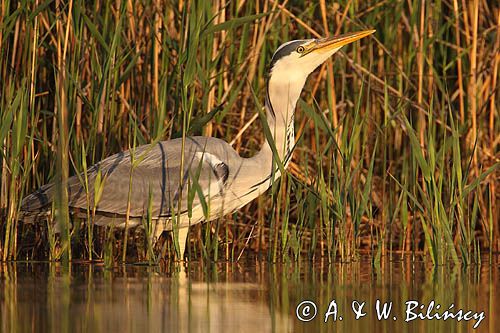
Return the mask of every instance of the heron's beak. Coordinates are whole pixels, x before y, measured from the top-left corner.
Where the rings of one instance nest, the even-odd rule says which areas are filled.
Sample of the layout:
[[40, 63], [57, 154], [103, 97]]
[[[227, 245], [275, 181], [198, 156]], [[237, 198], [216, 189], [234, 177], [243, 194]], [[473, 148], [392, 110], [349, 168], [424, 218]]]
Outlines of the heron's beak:
[[376, 30], [367, 30], [365, 31], [355, 32], [342, 35], [324, 38], [320, 39], [316, 39], [310, 46], [312, 46], [308, 53], [311, 52], [326, 52], [335, 49], [337, 49], [343, 46], [351, 43], [369, 35], [373, 34]]

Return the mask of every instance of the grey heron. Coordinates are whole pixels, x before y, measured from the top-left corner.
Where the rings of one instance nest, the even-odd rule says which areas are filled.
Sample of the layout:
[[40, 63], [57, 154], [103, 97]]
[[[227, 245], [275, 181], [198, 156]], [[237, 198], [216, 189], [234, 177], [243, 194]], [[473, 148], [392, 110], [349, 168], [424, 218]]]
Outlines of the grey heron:
[[[99, 225], [112, 225], [120, 227], [141, 225], [143, 218], [148, 212], [154, 222], [153, 237], [157, 238], [164, 231], [179, 227], [179, 244], [181, 260], [184, 254], [189, 226], [204, 221], [210, 221], [239, 209], [266, 191], [281, 174], [281, 168], [277, 167], [277, 159], [286, 168], [291, 158], [294, 145], [294, 115], [296, 104], [309, 74], [343, 46], [372, 34], [376, 30], [367, 30], [327, 38], [295, 40], [284, 43], [273, 54], [270, 66], [265, 103], [267, 125], [271, 132], [272, 140], [265, 140], [260, 151], [250, 158], [243, 158], [226, 142], [220, 139], [200, 136], [175, 139], [136, 147], [133, 152], [125, 151], [108, 157], [87, 170], [88, 184], [87, 189], [77, 176], [70, 177], [65, 185], [68, 191], [69, 207], [72, 214], [85, 217], [88, 207], [95, 207], [94, 224]], [[52, 183], [42, 187], [22, 200], [20, 219], [29, 222], [48, 217], [56, 186]], [[102, 176], [102, 195], [97, 201], [94, 197], [94, 182]], [[131, 172], [133, 156], [139, 157], [140, 161]], [[188, 195], [194, 188], [195, 196]]]

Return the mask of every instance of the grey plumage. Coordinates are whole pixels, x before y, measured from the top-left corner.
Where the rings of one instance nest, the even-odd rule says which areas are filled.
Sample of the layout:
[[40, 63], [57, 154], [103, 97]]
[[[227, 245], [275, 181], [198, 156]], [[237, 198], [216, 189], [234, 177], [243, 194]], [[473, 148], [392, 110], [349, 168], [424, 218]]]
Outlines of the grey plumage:
[[[227, 207], [222, 213], [234, 205], [239, 196], [230, 191], [225, 193], [226, 188], [230, 189], [238, 175], [238, 183], [244, 183], [245, 168], [249, 166], [227, 142], [216, 138], [202, 137], [189, 137], [185, 139], [182, 187], [180, 182], [181, 160], [179, 156], [182, 145], [182, 139], [176, 139], [138, 147], [133, 151], [134, 160], [139, 160], [137, 167], [133, 168], [130, 150], [110, 156], [90, 168], [87, 172], [89, 186], [88, 194], [79, 178], [75, 176], [69, 178], [67, 186], [70, 206], [75, 214], [85, 217], [88, 203], [90, 207], [94, 207], [94, 185], [99, 169], [102, 177], [103, 193], [96, 206], [96, 224], [123, 223], [127, 212], [127, 205], [130, 200], [130, 211], [129, 216], [132, 225], [139, 224], [147, 212], [151, 194], [151, 214], [154, 220], [166, 222], [175, 214], [180, 212], [183, 217], [188, 211], [188, 193], [201, 188], [204, 195], [198, 192], [193, 197], [191, 204], [194, 209], [201, 207], [200, 196], [209, 202], [225, 200]], [[54, 193], [54, 184], [48, 184], [23, 199], [21, 219], [27, 220], [46, 216], [45, 212], [49, 209]], [[185, 227], [216, 215], [217, 213], [204, 212], [209, 216], [196, 216], [190, 221], [182, 219], [180, 227]], [[166, 223], [161, 229], [172, 230], [171, 223]], [[129, 178], [133, 184], [129, 199]], [[209, 159], [218, 156], [214, 163]], [[181, 193], [183, 197], [178, 206]], [[241, 197], [246, 193], [240, 193]]]
[[[87, 191], [77, 176], [70, 177], [65, 185], [68, 190], [71, 214], [87, 217], [87, 208], [96, 208], [94, 223], [104, 225], [113, 224], [123, 228], [129, 208], [129, 226], [139, 225], [151, 206], [150, 212], [154, 223], [154, 237], [166, 230], [172, 230], [172, 219], [178, 222], [181, 257], [184, 252], [187, 227], [205, 220], [209, 221], [236, 210], [249, 202], [268, 189], [272, 182], [280, 176], [280, 170], [277, 166], [277, 159], [286, 167], [290, 160], [295, 142], [294, 133], [294, 114], [296, 104], [308, 75], [316, 68], [344, 45], [371, 34], [374, 30], [328, 38], [291, 41], [282, 45], [273, 55], [267, 87], [265, 106], [267, 114], [267, 124], [272, 136], [271, 142], [265, 142], [259, 152], [251, 158], [243, 158], [226, 142], [216, 138], [200, 137], [185, 138], [184, 145], [181, 138], [137, 147], [131, 152], [127, 151], [110, 156], [90, 168], [87, 173], [88, 181]], [[29, 222], [48, 218], [54, 194], [54, 185], [50, 184], [29, 195], [22, 202], [20, 219]], [[94, 185], [100, 171], [103, 184], [102, 197], [94, 203]]]

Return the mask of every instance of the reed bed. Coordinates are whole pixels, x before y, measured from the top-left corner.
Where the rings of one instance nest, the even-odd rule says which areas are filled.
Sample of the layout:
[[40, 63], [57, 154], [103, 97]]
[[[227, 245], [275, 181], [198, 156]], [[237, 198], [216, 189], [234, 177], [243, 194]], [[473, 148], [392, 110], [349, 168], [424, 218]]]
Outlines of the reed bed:
[[[274, 51], [282, 42], [374, 28], [377, 34], [345, 48], [310, 76], [296, 112], [297, 147], [288, 172], [263, 196], [232, 215], [190, 228], [190, 259], [235, 260], [252, 254], [271, 261], [325, 258], [331, 261], [351, 261], [368, 252], [374, 264], [392, 256], [419, 255], [434, 263], [474, 264], [482, 254], [500, 251], [499, 208], [500, 121], [499, 117], [500, 7], [495, 1], [466, 0], [406, 1], [277, 1], [210, 1], [56, 0], [0, 1], [0, 140], [1, 144], [0, 251], [2, 260], [103, 260], [108, 266], [121, 261], [156, 261], [174, 257], [174, 243], [167, 235], [154, 246], [147, 240], [148, 216], [143, 229], [120, 231], [69, 220], [66, 190], [59, 185], [54, 207], [64, 229], [57, 236], [49, 225], [26, 225], [16, 221], [22, 197], [49, 181], [61, 182], [111, 154], [148, 142], [198, 133], [225, 139], [242, 155], [251, 157], [265, 140], [257, 109], [264, 96], [267, 68]], [[91, 222], [93, 211], [89, 206], [88, 217]]]

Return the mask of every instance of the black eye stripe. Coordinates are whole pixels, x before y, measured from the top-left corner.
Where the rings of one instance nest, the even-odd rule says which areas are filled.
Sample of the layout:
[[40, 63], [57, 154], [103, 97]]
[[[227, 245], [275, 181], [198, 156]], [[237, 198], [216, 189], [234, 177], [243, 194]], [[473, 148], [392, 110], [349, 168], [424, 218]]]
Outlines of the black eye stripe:
[[302, 44], [307, 40], [295, 40], [297, 41], [293, 41], [286, 45], [278, 49], [274, 54], [271, 61], [270, 67], [272, 68], [274, 65], [279, 59], [284, 57], [290, 54], [295, 51]]

